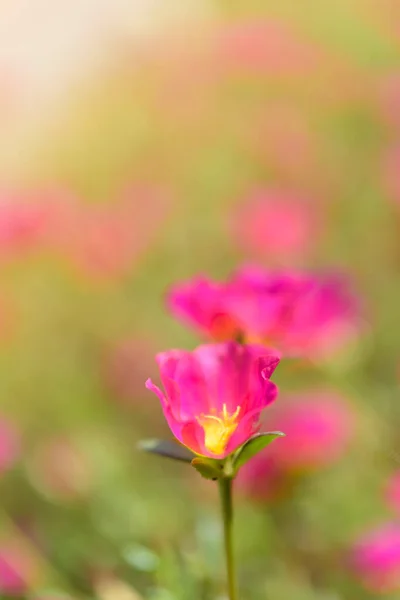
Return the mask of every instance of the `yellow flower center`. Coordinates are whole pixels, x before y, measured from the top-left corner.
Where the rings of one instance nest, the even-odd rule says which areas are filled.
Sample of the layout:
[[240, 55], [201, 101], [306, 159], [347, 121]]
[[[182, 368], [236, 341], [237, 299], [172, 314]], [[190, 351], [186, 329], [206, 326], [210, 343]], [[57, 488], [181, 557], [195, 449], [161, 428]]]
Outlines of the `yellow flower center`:
[[207, 415], [202, 414], [197, 420], [204, 430], [205, 438], [205, 445], [208, 451], [216, 455], [223, 454], [231, 437], [238, 425], [237, 420], [241, 409], [240, 405], [233, 414], [230, 415], [227, 410], [226, 404], [224, 404], [222, 412], [219, 416], [215, 414]]

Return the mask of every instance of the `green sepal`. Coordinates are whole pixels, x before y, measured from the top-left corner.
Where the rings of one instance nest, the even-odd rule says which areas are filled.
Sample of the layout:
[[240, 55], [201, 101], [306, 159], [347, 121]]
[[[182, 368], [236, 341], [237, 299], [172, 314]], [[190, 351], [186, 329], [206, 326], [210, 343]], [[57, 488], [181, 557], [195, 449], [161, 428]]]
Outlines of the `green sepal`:
[[280, 437], [285, 437], [284, 433], [277, 431], [272, 432], [260, 433], [254, 435], [244, 444], [237, 450], [233, 456], [233, 466], [235, 474], [241, 467], [273, 441]]
[[196, 455], [184, 446], [174, 441], [168, 440], [149, 439], [139, 442], [138, 446], [141, 450], [158, 455], [183, 462], [190, 463]]
[[224, 477], [223, 465], [221, 461], [200, 457], [195, 457], [191, 462], [192, 466], [198, 471], [203, 478], [211, 480], [216, 480]]

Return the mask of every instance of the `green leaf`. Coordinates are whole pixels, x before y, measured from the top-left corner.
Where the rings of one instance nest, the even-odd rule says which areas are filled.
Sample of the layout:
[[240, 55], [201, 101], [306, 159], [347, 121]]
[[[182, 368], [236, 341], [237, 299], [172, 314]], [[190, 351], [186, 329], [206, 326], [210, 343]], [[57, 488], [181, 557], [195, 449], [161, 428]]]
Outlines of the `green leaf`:
[[195, 457], [191, 462], [192, 466], [200, 473], [202, 477], [206, 479], [215, 480], [223, 477], [223, 469], [221, 464], [217, 461], [199, 457]]
[[138, 446], [141, 450], [183, 462], [190, 463], [195, 456], [190, 450], [174, 441], [151, 439], [141, 441]]
[[271, 432], [256, 434], [250, 438], [247, 442], [236, 451], [233, 461], [235, 472], [259, 452], [267, 446], [274, 440], [280, 437], [285, 437], [284, 433], [277, 431]]

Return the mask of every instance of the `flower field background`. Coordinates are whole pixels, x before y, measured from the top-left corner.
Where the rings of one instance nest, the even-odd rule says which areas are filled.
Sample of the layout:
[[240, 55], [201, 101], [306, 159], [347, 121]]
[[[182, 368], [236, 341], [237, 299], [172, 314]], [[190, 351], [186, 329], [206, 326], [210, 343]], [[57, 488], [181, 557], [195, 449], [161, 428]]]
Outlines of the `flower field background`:
[[[9, 17], [16, 32], [0, 50], [0, 122], [4, 133], [0, 152], [0, 597], [36, 600], [224, 600], [224, 572], [217, 488], [189, 466], [142, 453], [137, 444], [144, 438], [172, 438], [157, 398], [144, 387], [148, 377], [159, 381], [155, 355], [170, 348], [192, 349], [208, 337], [207, 327], [192, 329], [176, 319], [177, 304], [171, 308], [170, 291], [197, 276], [220, 282], [242, 269], [262, 268], [275, 273], [306, 272], [343, 281], [351, 299], [342, 300], [347, 319], [310, 337], [308, 328], [296, 332], [296, 354], [283, 358], [274, 376], [280, 395], [262, 423], [269, 430], [282, 430], [287, 435], [247, 464], [235, 481], [235, 547], [242, 600], [364, 600], [400, 597], [400, 337], [398, 322], [400, 290], [400, 7], [388, 0], [248, 1], [188, 3], [187, 8], [155, 2], [148, 15], [102, 1], [97, 33], [93, 7], [74, 17], [89, 28], [59, 23], [60, 39], [44, 4], [35, 0], [39, 7], [26, 22], [40, 23], [31, 38], [21, 29], [26, 5], [19, 1], [20, 14], [0, 13], [5, 33]], [[47, 71], [28, 59], [40, 40]], [[59, 58], [77, 46], [78, 32], [86, 42], [71, 57], [73, 69]]]

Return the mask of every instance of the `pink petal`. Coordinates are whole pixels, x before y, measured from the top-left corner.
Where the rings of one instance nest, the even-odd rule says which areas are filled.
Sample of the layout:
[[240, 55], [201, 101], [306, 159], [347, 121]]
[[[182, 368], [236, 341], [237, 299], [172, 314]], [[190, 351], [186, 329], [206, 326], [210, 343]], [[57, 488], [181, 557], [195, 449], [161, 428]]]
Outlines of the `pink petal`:
[[237, 428], [230, 439], [226, 449], [225, 456], [226, 456], [235, 451], [238, 447], [242, 445], [253, 435], [258, 432], [259, 428], [260, 409], [255, 409], [245, 414], [244, 418], [240, 420]]
[[182, 427], [181, 434], [181, 442], [190, 449], [197, 454], [206, 455], [204, 444], [204, 431], [200, 425], [196, 422], [191, 422], [186, 424]]
[[270, 378], [274, 372], [280, 361], [280, 358], [276, 355], [263, 356], [258, 359], [258, 365], [259, 371], [263, 379], [265, 380]]
[[220, 285], [204, 277], [197, 278], [173, 287], [167, 295], [167, 304], [171, 312], [190, 325], [194, 325], [204, 331], [210, 331], [213, 319], [220, 311], [219, 303], [221, 287]]
[[192, 420], [202, 413], [208, 413], [210, 409], [209, 397], [203, 371], [197, 361], [193, 353], [185, 351], [173, 350], [173, 351], [162, 353], [157, 356], [157, 361], [160, 367], [161, 377], [166, 393], [168, 403], [176, 419], [180, 421]]
[[159, 397], [164, 415], [171, 430], [175, 437], [181, 441], [181, 431], [182, 423], [176, 419], [165, 395], [159, 387], [154, 384], [149, 378], [145, 385], [147, 389], [155, 393]]
[[163, 408], [167, 405], [167, 401], [165, 396], [161, 389], [153, 383], [151, 379], [149, 379], [151, 378], [147, 379], [145, 383], [145, 387], [149, 390], [155, 393], [159, 398], [161, 402]]

